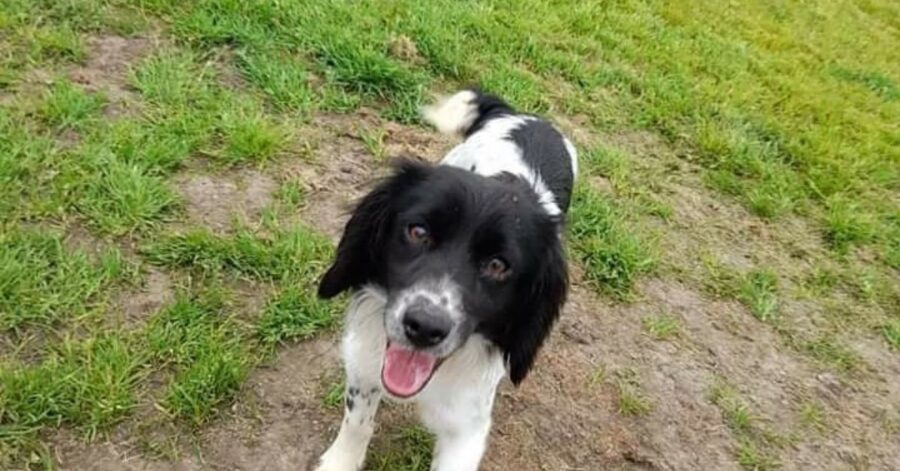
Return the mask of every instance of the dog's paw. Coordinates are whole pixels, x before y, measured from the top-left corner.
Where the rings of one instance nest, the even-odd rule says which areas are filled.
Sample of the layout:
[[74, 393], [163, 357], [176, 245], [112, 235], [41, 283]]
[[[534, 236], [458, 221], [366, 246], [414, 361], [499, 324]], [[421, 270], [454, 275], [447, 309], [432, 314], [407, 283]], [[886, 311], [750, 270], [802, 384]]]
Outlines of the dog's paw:
[[333, 449], [327, 451], [319, 460], [317, 467], [315, 467], [315, 471], [358, 471], [362, 468], [362, 464], [363, 459], [352, 454]]

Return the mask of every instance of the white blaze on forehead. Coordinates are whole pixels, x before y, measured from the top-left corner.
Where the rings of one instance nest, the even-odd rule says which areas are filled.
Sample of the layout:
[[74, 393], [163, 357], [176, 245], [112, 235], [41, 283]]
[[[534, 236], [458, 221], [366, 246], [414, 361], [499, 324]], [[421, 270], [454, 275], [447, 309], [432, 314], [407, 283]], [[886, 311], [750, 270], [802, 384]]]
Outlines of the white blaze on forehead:
[[462, 302], [459, 286], [448, 277], [444, 277], [438, 280], [421, 281], [402, 291], [397, 297], [392, 314], [399, 319], [410, 305], [421, 299], [441, 308], [448, 312], [453, 321], [460, 321], [463, 317]]

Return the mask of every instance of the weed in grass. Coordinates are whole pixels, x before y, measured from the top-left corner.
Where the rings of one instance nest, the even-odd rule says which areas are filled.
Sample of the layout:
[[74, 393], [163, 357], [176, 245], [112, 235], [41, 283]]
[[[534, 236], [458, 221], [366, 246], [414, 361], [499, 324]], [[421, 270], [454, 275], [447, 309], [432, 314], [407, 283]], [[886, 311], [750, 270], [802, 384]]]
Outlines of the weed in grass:
[[322, 330], [332, 327], [338, 319], [339, 305], [318, 299], [311, 289], [301, 289], [294, 286], [286, 288], [273, 299], [265, 309], [263, 314], [257, 325], [257, 333], [263, 343], [270, 345], [292, 340], [305, 339]]
[[757, 270], [749, 273], [745, 278], [741, 286], [740, 299], [748, 306], [755, 317], [764, 322], [770, 321], [777, 315], [778, 307], [778, 299], [777, 278], [772, 271], [765, 270]]
[[893, 319], [886, 322], [881, 328], [882, 334], [885, 340], [891, 348], [900, 351], [900, 320]]
[[44, 232], [13, 230], [0, 233], [0, 330], [18, 329], [28, 325], [50, 326], [60, 321], [81, 316], [91, 309], [94, 304], [103, 299], [104, 289], [117, 280], [121, 279], [128, 273], [121, 255], [115, 251], [107, 251], [97, 260], [91, 260], [85, 253], [75, 250], [68, 250], [59, 236]]
[[434, 440], [428, 432], [418, 427], [407, 427], [391, 435], [385, 444], [374, 449], [367, 468], [373, 471], [426, 471], [430, 469], [431, 458]]
[[112, 158], [108, 158], [98, 165], [77, 205], [78, 210], [88, 218], [91, 224], [101, 231], [118, 235], [148, 227], [164, 219], [178, 206], [178, 200], [162, 178], [152, 175], [138, 166]]
[[647, 333], [659, 340], [665, 340], [679, 335], [680, 331], [680, 323], [677, 317], [670, 315], [662, 315], [658, 316], [646, 317], [642, 319], [642, 326]]
[[86, 92], [65, 81], [58, 81], [44, 95], [38, 111], [39, 115], [47, 124], [59, 128], [65, 128], [82, 129], [95, 120], [103, 106], [104, 98]]
[[624, 216], [607, 201], [604, 197], [583, 185], [576, 190], [571, 211], [569, 230], [571, 235], [571, 246], [576, 257], [584, 266], [586, 279], [599, 289], [621, 298], [627, 297], [638, 275], [651, 271], [654, 263], [645, 241], [626, 225]]

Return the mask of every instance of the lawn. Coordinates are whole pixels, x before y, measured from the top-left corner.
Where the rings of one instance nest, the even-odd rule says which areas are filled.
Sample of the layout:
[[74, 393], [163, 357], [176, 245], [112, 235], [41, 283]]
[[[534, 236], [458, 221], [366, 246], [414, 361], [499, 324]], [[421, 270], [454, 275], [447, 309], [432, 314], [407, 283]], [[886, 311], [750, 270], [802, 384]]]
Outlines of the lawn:
[[[622, 1], [575, 2], [529, 1], [0, 0], [0, 469], [79, 469], [104, 442], [114, 448], [110, 459], [238, 467], [291, 449], [298, 436], [266, 431], [303, 429], [302, 460], [321, 452], [339, 422], [339, 365], [305, 354], [336, 343], [343, 300], [324, 302], [315, 298], [315, 283], [330, 259], [346, 207], [394, 155], [411, 153], [434, 161], [450, 146], [419, 121], [418, 108], [436, 95], [476, 83], [526, 111], [548, 115], [574, 139], [584, 168], [569, 217], [568, 248], [575, 284], [573, 300], [530, 386], [501, 397], [486, 469], [592, 469], [645, 463], [671, 469], [896, 468], [900, 462], [900, 156], [900, 3], [889, 0], [852, 0], [828, 2]], [[370, 469], [427, 470], [430, 438], [396, 409], [387, 410], [384, 436], [375, 442]], [[287, 368], [301, 381], [264, 382]], [[273, 445], [251, 445], [264, 434]], [[297, 413], [278, 413], [284, 401]], [[675, 422], [674, 437], [662, 431]]]

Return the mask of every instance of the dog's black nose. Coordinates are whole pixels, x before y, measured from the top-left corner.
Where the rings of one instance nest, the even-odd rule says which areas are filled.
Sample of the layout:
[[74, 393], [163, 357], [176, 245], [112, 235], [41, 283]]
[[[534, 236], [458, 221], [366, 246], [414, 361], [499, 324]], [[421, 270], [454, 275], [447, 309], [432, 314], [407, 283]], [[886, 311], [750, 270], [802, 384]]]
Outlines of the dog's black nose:
[[406, 311], [404, 316], [403, 323], [405, 334], [411, 343], [415, 346], [424, 348], [436, 345], [446, 338], [449, 334], [452, 328], [452, 324], [450, 320], [444, 316], [432, 314], [423, 309], [415, 308]]

